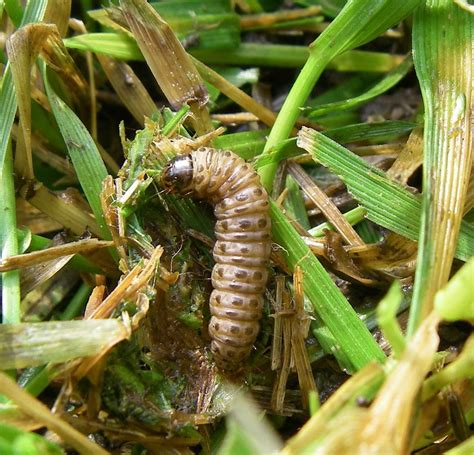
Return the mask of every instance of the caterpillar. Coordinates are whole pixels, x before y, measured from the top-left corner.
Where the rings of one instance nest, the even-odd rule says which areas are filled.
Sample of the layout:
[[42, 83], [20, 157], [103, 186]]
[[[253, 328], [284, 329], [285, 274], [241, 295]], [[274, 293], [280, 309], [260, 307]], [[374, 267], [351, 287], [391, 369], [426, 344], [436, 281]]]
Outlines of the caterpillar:
[[216, 218], [215, 232], [217, 240], [213, 250], [213, 255], [215, 262], [211, 277], [213, 288], [209, 301], [211, 316], [208, 329], [211, 339], [211, 351], [218, 368], [229, 371], [238, 369], [244, 360], [250, 353], [259, 331], [259, 321], [262, 315], [263, 297], [268, 277], [267, 267], [271, 250], [271, 226], [268, 196], [257, 174], [249, 164], [232, 152], [203, 147], [186, 155], [177, 156], [164, 167], [160, 184], [166, 191], [209, 201], [213, 205]]

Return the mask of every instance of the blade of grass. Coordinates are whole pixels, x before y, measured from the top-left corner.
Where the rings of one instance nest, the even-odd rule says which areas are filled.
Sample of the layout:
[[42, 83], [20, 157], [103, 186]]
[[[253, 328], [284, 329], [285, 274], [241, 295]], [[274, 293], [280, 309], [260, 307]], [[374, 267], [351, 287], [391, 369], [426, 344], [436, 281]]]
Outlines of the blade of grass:
[[152, 5], [168, 23], [183, 43], [189, 41], [191, 46], [206, 49], [231, 49], [237, 47], [240, 43], [240, 36], [239, 15], [232, 11], [231, 6], [227, 1], [221, 3], [224, 8], [221, 7], [219, 12], [215, 9], [218, 5], [216, 1], [205, 11], [199, 11], [199, 6], [206, 3], [200, 0], [196, 0], [191, 5], [189, 1], [183, 2], [154, 2]]
[[[284, 68], [301, 68], [310, 55], [310, 51], [305, 46], [269, 44], [243, 43], [236, 49], [221, 50], [215, 49], [211, 50], [191, 49], [190, 53], [196, 58], [207, 64], [226, 65], [247, 65], [266, 66]], [[356, 71], [365, 72], [384, 73], [391, 70], [401, 63], [404, 57], [400, 55], [366, 51], [355, 50], [342, 53], [329, 60], [327, 64], [328, 69], [344, 72], [352, 72]]]
[[91, 286], [83, 282], [77, 291], [76, 291], [74, 295], [70, 300], [67, 306], [58, 318], [63, 321], [71, 320], [83, 314], [83, 310], [84, 310], [87, 302], [92, 290]]
[[[242, 43], [238, 48], [222, 50], [215, 49], [209, 50], [190, 49], [190, 54], [204, 63], [220, 65], [255, 66], [265, 66], [291, 68], [299, 68], [303, 66], [308, 57], [308, 48], [303, 46], [268, 44]], [[137, 43], [130, 37], [122, 33], [91, 33], [64, 39], [64, 44], [69, 48], [105, 54], [118, 59], [127, 60], [144, 60]], [[403, 61], [404, 56], [377, 52], [354, 50], [335, 57], [327, 64], [327, 68], [339, 71], [350, 72], [358, 71], [363, 72], [384, 73], [393, 69]]]
[[240, 24], [243, 29], [270, 28], [274, 25], [283, 22], [292, 21], [298, 19], [316, 15], [321, 12], [321, 6], [308, 6], [310, 7], [290, 10], [286, 9], [269, 13], [256, 14], [252, 15], [242, 15], [240, 19]]
[[20, 24], [22, 19], [23, 13], [21, 2], [18, 0], [5, 0], [2, 4], [2, 9], [5, 8], [8, 16], [17, 28]]
[[[17, 233], [16, 230], [15, 191], [13, 179], [13, 160], [11, 147], [8, 149], [3, 165], [0, 169], [0, 182], [1, 186], [0, 197], [0, 213], [3, 213], [0, 234], [0, 238], [2, 247], [1, 254], [2, 260], [15, 255], [19, 253]], [[21, 318], [20, 305], [20, 274], [17, 270], [1, 273], [2, 297], [2, 322], [6, 324], [19, 323]]]
[[100, 195], [102, 187], [102, 181], [108, 174], [107, 170], [94, 141], [84, 125], [77, 116], [56, 93], [51, 86], [48, 73], [45, 65], [43, 63], [42, 72], [47, 95], [51, 105], [52, 110], [64, 139], [70, 156], [82, 188], [94, 214], [100, 230], [104, 239], [111, 239], [110, 234], [106, 225], [103, 214], [100, 199]]
[[[359, 206], [343, 214], [343, 215], [351, 225], [357, 224], [364, 220], [367, 212], [364, 208]], [[327, 229], [334, 230], [334, 228], [329, 222], [324, 222], [317, 226], [311, 228], [308, 232], [315, 237], [320, 237], [325, 235], [323, 231]]]
[[[474, 436], [471, 436], [471, 437], [464, 441], [460, 444], [452, 448], [445, 452], [445, 455], [468, 455], [474, 452]], [[472, 5], [466, 5], [466, 10], [469, 6], [474, 12], [474, 6]]]
[[406, 346], [405, 340], [397, 319], [396, 315], [403, 298], [399, 283], [394, 282], [385, 296], [380, 302], [377, 308], [377, 317], [382, 333], [390, 344], [391, 345], [393, 354], [398, 358], [400, 358], [404, 351]]
[[[56, 321], [15, 324], [11, 324], [0, 326], [0, 362], [2, 369], [21, 368], [45, 364], [49, 362], [60, 363], [80, 357], [87, 357], [101, 352], [129, 336], [129, 329], [122, 321], [115, 319], [94, 320]], [[76, 342], [80, 339], [81, 343]]]
[[31, 138], [31, 83], [30, 78], [31, 68], [38, 54], [43, 46], [47, 46], [50, 34], [56, 32], [56, 28], [52, 25], [46, 24], [27, 24], [12, 34], [8, 39], [6, 43], [6, 47], [14, 83], [20, 121], [15, 156], [15, 169], [25, 180], [31, 180], [34, 178]]
[[48, 364], [48, 365], [36, 367], [31, 367], [24, 370], [18, 379], [18, 383], [22, 388], [35, 397], [42, 393], [50, 383], [62, 370], [61, 364]]
[[71, 6], [72, 0], [63, 0], [59, 1], [49, 1], [47, 8], [45, 12], [45, 22], [55, 24], [57, 27], [58, 31], [63, 38], [66, 34], [68, 29], [68, 24], [70, 16], [71, 10]]
[[[274, 146], [289, 136], [299, 114], [299, 110], [305, 103], [319, 77], [329, 62], [342, 53], [368, 42], [405, 17], [419, 4], [421, 0], [410, 0], [403, 2], [395, 0], [376, 0], [369, 2], [364, 0], [349, 1], [328, 28], [310, 45], [308, 59], [288, 95], [268, 139], [265, 148], [265, 153], [269, 153]], [[276, 168], [273, 163], [259, 170], [263, 184], [267, 189], [271, 187]]]
[[[0, 199], [2, 218], [0, 229], [0, 237], [2, 252], [2, 257], [18, 254], [18, 245], [15, 210], [16, 210], [14, 187], [13, 159], [11, 155], [10, 140], [11, 131], [17, 107], [16, 97], [11, 70], [11, 66], [8, 63], [1, 82], [0, 97], [0, 184], [2, 189]], [[2, 306], [3, 322], [15, 323], [20, 321], [20, 304], [19, 271], [12, 271], [2, 275]], [[29, 2], [25, 9], [21, 24], [24, 25], [31, 22], [36, 22], [41, 20], [47, 5], [47, 0], [39, 0], [35, 2]]]
[[416, 123], [405, 121], [383, 121], [385, 122], [366, 123], [347, 125], [325, 131], [324, 134], [329, 137], [338, 142], [351, 142], [364, 141], [374, 139], [379, 139], [394, 136], [399, 136], [408, 133], [416, 127]]
[[474, 320], [474, 298], [472, 294], [472, 278], [474, 275], [474, 257], [471, 258], [454, 276], [443, 289], [437, 292], [435, 299], [435, 311], [445, 320], [449, 321], [462, 320]]
[[337, 102], [329, 103], [313, 107], [303, 111], [309, 118], [316, 118], [326, 114], [342, 110], [353, 109], [362, 105], [379, 95], [385, 92], [394, 86], [411, 70], [413, 63], [411, 56], [407, 56], [397, 67], [392, 70], [383, 78], [364, 93], [358, 96], [351, 98], [342, 100]]
[[97, 53], [98, 60], [115, 91], [121, 100], [139, 124], [143, 125], [145, 116], [150, 117], [157, 109], [156, 105], [145, 87], [130, 66], [124, 63]]
[[385, 356], [366, 327], [322, 266], [303, 241], [300, 236], [273, 201], [270, 206], [270, 212], [272, 219], [272, 231], [274, 241], [280, 245], [286, 253], [286, 257], [289, 268], [293, 271], [298, 264], [304, 272], [304, 287], [305, 294], [313, 306], [314, 310], [327, 326], [339, 345], [353, 365], [357, 371], [371, 361], [384, 362]]
[[288, 189], [288, 193], [285, 199], [285, 207], [286, 211], [290, 218], [294, 219], [306, 230], [310, 229], [310, 225], [304, 203], [304, 200], [297, 182], [295, 180], [291, 175], [287, 175], [286, 180], [286, 188]]
[[[186, 0], [184, 1], [170, 1], [150, 2], [150, 4], [163, 18], [170, 26], [182, 43], [194, 47], [210, 49], [236, 48], [240, 42], [239, 15], [234, 12], [229, 2], [225, 0], [206, 2], [199, 0]], [[99, 10], [88, 11], [88, 15], [104, 27], [118, 29], [117, 25], [109, 15], [110, 8], [97, 9]]]
[[[417, 240], [420, 225], [421, 207], [421, 199], [387, 177], [383, 172], [369, 164], [342, 146], [320, 133], [303, 127], [298, 136], [298, 145], [311, 154], [314, 160], [326, 166], [343, 180], [352, 194], [367, 211], [367, 217], [374, 222], [401, 235], [413, 240]], [[456, 253], [457, 258], [466, 260], [474, 254], [474, 227], [464, 221], [461, 226]]]
[[461, 9], [450, 0], [429, 0], [415, 13], [413, 29], [413, 41], [415, 60], [415, 67], [421, 88], [425, 107], [423, 182], [423, 195], [421, 211], [421, 223], [413, 299], [407, 331], [411, 337], [422, 320], [433, 309], [434, 295], [448, 280], [455, 252], [473, 160], [473, 104], [474, 16], [468, 12]]
[[426, 401], [431, 398], [437, 393], [449, 384], [452, 384], [463, 379], [472, 378], [472, 366], [474, 363], [474, 335], [471, 335], [465, 343], [462, 351], [454, 361], [440, 371], [435, 373], [427, 379], [423, 385], [422, 394], [422, 400]]
[[[380, 140], [387, 137], [397, 137], [413, 130], [417, 125], [411, 122], [397, 121], [385, 121], [385, 122], [361, 124], [352, 124], [341, 127], [329, 129], [321, 133], [328, 137], [336, 140], [339, 142], [352, 142], [372, 140]], [[296, 146], [296, 137], [283, 141], [269, 153], [260, 155], [255, 166], [258, 169], [271, 163], [278, 164], [281, 160], [299, 155], [299, 150]]]
[[189, 104], [193, 113], [195, 128], [199, 135], [213, 130], [208, 111], [205, 106], [208, 100], [208, 95], [203, 82], [193, 63], [167, 23], [161, 17], [145, 0], [121, 0], [120, 4], [127, 22], [137, 41], [139, 47], [144, 56], [146, 61], [156, 80], [172, 107], [177, 110], [184, 104]]
[[342, 215], [338, 208], [328, 196], [316, 184], [308, 175], [300, 165], [296, 163], [289, 163], [288, 166], [289, 173], [293, 176], [306, 194], [319, 209], [324, 216], [328, 219], [340, 234], [347, 244], [352, 245], [363, 245], [364, 243], [348, 221]]

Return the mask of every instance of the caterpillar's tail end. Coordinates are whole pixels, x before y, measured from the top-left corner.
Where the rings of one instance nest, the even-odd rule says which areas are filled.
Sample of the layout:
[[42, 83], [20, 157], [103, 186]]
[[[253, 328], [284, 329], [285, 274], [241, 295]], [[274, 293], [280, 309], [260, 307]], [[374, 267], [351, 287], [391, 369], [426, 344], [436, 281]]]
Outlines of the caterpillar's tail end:
[[225, 344], [217, 340], [213, 340], [211, 343], [211, 350], [216, 365], [219, 370], [232, 374], [236, 374], [242, 371], [245, 365], [245, 361], [250, 353], [250, 347], [236, 347]]

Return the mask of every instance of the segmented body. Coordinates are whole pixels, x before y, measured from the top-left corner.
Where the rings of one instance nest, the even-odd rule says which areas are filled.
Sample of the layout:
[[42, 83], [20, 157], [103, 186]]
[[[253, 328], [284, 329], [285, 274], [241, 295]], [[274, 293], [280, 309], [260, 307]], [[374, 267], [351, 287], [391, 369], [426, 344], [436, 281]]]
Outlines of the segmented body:
[[215, 230], [217, 240], [214, 247], [213, 254], [216, 263], [212, 272], [212, 282], [214, 289], [210, 298], [210, 310], [212, 315], [209, 326], [209, 332], [212, 339], [211, 349], [218, 367], [227, 370], [235, 370], [249, 354], [258, 334], [263, 304], [263, 292], [265, 291], [268, 275], [267, 267], [271, 250], [271, 224], [268, 212], [268, 196], [253, 168], [242, 159], [230, 151], [220, 151], [209, 148], [202, 148], [188, 155], [178, 157], [171, 161], [163, 171], [162, 184], [171, 191], [201, 199], [207, 200], [214, 205], [214, 212], [217, 219]]

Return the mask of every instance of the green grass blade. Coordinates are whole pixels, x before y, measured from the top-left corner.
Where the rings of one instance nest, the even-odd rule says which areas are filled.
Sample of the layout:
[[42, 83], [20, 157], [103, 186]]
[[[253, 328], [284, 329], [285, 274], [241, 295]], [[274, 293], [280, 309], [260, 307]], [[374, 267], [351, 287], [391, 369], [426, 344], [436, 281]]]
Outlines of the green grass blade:
[[364, 123], [348, 125], [341, 127], [331, 129], [324, 132], [324, 135], [331, 138], [336, 141], [341, 142], [353, 142], [370, 140], [403, 135], [412, 131], [417, 125], [416, 123], [405, 121], [397, 121], [389, 121], [370, 123]]
[[474, 15], [460, 8], [450, 0], [429, 0], [415, 13], [413, 29], [413, 42], [416, 70], [422, 92], [425, 108], [423, 182], [423, 194], [419, 243], [413, 299], [407, 334], [412, 335], [421, 321], [432, 310], [435, 293], [448, 281], [461, 222], [474, 154], [473, 139], [473, 109]]
[[[210, 4], [199, 0], [184, 0], [182, 1], [170, 1], [150, 2], [150, 4], [170, 26], [180, 40], [191, 47], [197, 47], [205, 49], [215, 49], [236, 48], [240, 42], [240, 22], [239, 15], [233, 11], [229, 2], [225, 0], [214, 1]], [[89, 16], [105, 27], [110, 27], [112, 24], [107, 12], [107, 8], [87, 12]]]
[[304, 272], [304, 288], [306, 296], [313, 306], [315, 311], [330, 331], [342, 350], [357, 371], [371, 361], [384, 362], [385, 356], [364, 324], [358, 317], [356, 313], [320, 263], [303, 241], [300, 236], [276, 205], [272, 202], [270, 208], [270, 212], [272, 219], [272, 231], [274, 241], [281, 246], [286, 253], [287, 263], [291, 270], [298, 264]]
[[295, 180], [291, 175], [287, 175], [286, 180], [286, 187], [288, 191], [287, 197], [285, 199], [285, 208], [287, 213], [291, 219], [295, 219], [306, 231], [310, 228], [310, 224], [308, 218], [302, 194], [297, 182]]
[[[32, 323], [11, 324], [0, 326], [0, 363], [3, 369], [23, 368], [45, 364], [49, 362], [60, 363], [79, 357], [85, 357], [100, 353], [106, 348], [110, 347], [112, 340], [116, 343], [128, 337], [128, 327], [119, 319], [100, 319], [96, 320], [52, 321]], [[76, 341], [80, 339], [80, 344]]]
[[[309, 55], [308, 48], [303, 46], [268, 44], [242, 43], [238, 48], [223, 50], [215, 49], [210, 50], [202, 49], [189, 50], [192, 55], [207, 64], [281, 67], [296, 68], [303, 66]], [[124, 34], [112, 33], [91, 33], [65, 39], [64, 43], [66, 47], [84, 51], [90, 51], [105, 54], [121, 60], [143, 60], [143, 57], [135, 41], [130, 37]], [[403, 61], [404, 56], [385, 53], [353, 50], [336, 57], [328, 63], [328, 69], [347, 72], [353, 72], [357, 71], [364, 72], [384, 73], [393, 69]]]
[[[227, 1], [228, 11], [218, 13], [212, 8], [211, 14], [197, 13], [193, 5], [191, 10], [189, 6], [180, 2], [175, 2], [169, 4], [170, 8], [164, 8], [162, 2], [152, 5], [175, 32], [179, 38], [185, 42], [189, 40], [191, 47], [198, 47], [204, 49], [231, 49], [237, 47], [240, 43], [240, 29], [239, 16], [230, 10], [230, 5]], [[203, 2], [200, 0], [196, 4]]]
[[[347, 221], [352, 225], [359, 223], [364, 220], [367, 212], [364, 208], [359, 206], [343, 214]], [[324, 231], [327, 229], [334, 230], [334, 228], [329, 222], [324, 222], [319, 225], [312, 228], [307, 232], [316, 237], [324, 236], [325, 235]]]
[[[191, 54], [206, 64], [248, 65], [290, 68], [301, 68], [311, 53], [307, 47], [301, 46], [270, 44], [242, 43], [238, 48], [227, 50], [206, 50], [202, 49], [190, 50]], [[366, 72], [383, 73], [392, 70], [403, 60], [403, 56], [377, 52], [354, 50], [336, 56], [327, 63], [327, 68], [343, 72]]]
[[[352, 194], [367, 211], [367, 217], [376, 223], [397, 233], [413, 240], [417, 240], [420, 226], [421, 208], [421, 200], [397, 183], [387, 178], [383, 172], [367, 163], [345, 148], [322, 134], [308, 128], [303, 128], [299, 134], [298, 145], [310, 153], [314, 160], [326, 166], [343, 180]], [[474, 227], [463, 221], [461, 228], [455, 257], [466, 260], [474, 254]]]
[[[352, 124], [341, 127], [329, 129], [321, 133], [328, 137], [336, 140], [339, 142], [352, 142], [374, 140], [380, 141], [389, 137], [393, 138], [408, 133], [418, 126], [414, 123], [402, 121], [386, 121], [384, 122], [372, 123]], [[296, 145], [296, 137], [283, 141], [270, 153], [259, 156], [255, 167], [259, 169], [272, 163], [277, 165], [281, 160], [300, 155], [301, 151]]]
[[[13, 168], [13, 159], [11, 147], [7, 152], [4, 160], [3, 165], [0, 169], [0, 182], [1, 186], [0, 197], [0, 213], [3, 214], [0, 228], [1, 254], [2, 259], [19, 253], [17, 232], [16, 229], [16, 215], [15, 192], [13, 177], [14, 173]], [[17, 270], [1, 273], [1, 278], [2, 290], [1, 294], [2, 300], [2, 322], [10, 324], [13, 323], [19, 323], [21, 318], [20, 305], [21, 296], [20, 289], [20, 272]]]
[[[265, 151], [267, 153], [282, 140], [288, 138], [295, 123], [300, 113], [300, 108], [303, 107], [319, 77], [329, 62], [342, 53], [361, 45], [373, 39], [390, 27], [400, 21], [414, 10], [421, 0], [409, 0], [402, 2], [395, 0], [353, 0], [348, 2], [336, 18], [329, 26], [310, 46], [310, 55], [301, 72], [294, 84], [276, 120], [266, 144]], [[268, 165], [258, 171], [266, 188], [271, 187], [276, 169], [276, 165]]]
[[53, 112], [68, 149], [68, 151], [82, 188], [100, 228], [103, 238], [110, 239], [110, 234], [106, 225], [101, 205], [100, 196], [102, 188], [102, 181], [108, 174], [107, 170], [94, 141], [86, 128], [78, 117], [56, 93], [51, 86], [45, 64], [43, 67], [43, 78], [45, 85], [47, 95]]
[[231, 150], [247, 161], [259, 155], [263, 150], [265, 140], [269, 130], [265, 129], [264, 130], [250, 131], [228, 134], [217, 137], [213, 142], [214, 147], [221, 149], [226, 149]]
[[308, 109], [307, 117], [311, 118], [316, 118], [326, 114], [341, 110], [353, 109], [362, 105], [385, 92], [394, 86], [409, 72], [413, 65], [411, 56], [408, 56], [402, 63], [388, 73], [385, 77], [375, 84], [368, 90], [364, 93], [356, 97], [322, 105]]
[[[16, 226], [14, 180], [13, 165], [10, 146], [10, 137], [17, 107], [16, 97], [10, 65], [7, 64], [1, 83], [0, 94], [0, 184], [1, 191], [0, 202], [0, 210], [3, 215], [0, 227], [0, 238], [2, 254], [2, 258], [18, 254], [18, 243]], [[20, 304], [19, 271], [13, 271], [2, 274], [2, 306], [3, 322], [14, 323], [20, 321]], [[41, 21], [47, 4], [46, 0], [33, 1], [28, 2], [21, 22], [22, 26], [28, 23]]]
[[[0, 167], [2, 166], [8, 146], [11, 131], [17, 107], [16, 99], [10, 65], [7, 65], [2, 77], [0, 93], [0, 130], [3, 134], [0, 134]], [[47, 0], [39, 0], [37, 1], [30, 1], [26, 7], [22, 22], [22, 25], [29, 23], [41, 21], [47, 5]]]
[[377, 317], [381, 331], [386, 339], [390, 344], [392, 348], [392, 353], [399, 359], [405, 350], [406, 345], [404, 336], [397, 319], [397, 311], [403, 299], [403, 295], [398, 282], [394, 282], [385, 296], [380, 302], [377, 308]]
[[4, 7], [9, 17], [15, 26], [16, 28], [20, 25], [23, 14], [22, 6], [19, 0], [5, 0], [4, 4], [3, 4], [1, 10]]
[[471, 258], [454, 276], [443, 289], [437, 292], [435, 299], [435, 309], [440, 316], [445, 320], [449, 321], [464, 320], [474, 320], [474, 297], [472, 294], [472, 278], [474, 275], [474, 257]]

